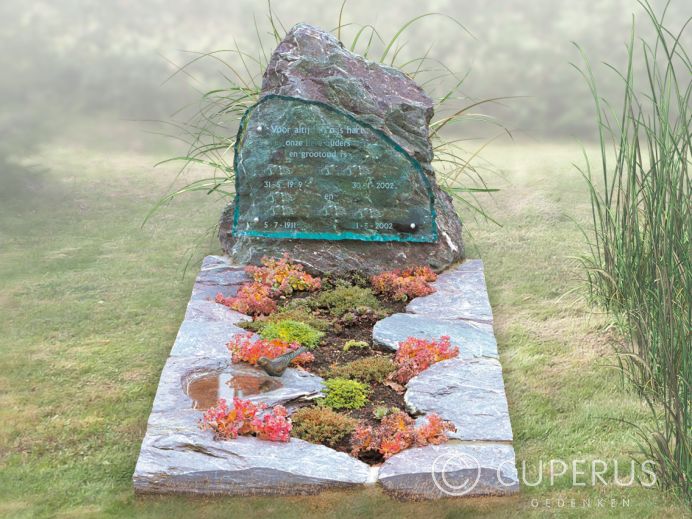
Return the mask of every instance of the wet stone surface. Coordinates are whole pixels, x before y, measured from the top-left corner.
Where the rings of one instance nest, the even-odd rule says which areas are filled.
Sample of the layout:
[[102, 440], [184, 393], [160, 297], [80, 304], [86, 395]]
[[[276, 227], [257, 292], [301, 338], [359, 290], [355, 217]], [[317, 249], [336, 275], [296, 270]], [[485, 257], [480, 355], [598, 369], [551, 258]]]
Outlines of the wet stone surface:
[[192, 401], [193, 408], [204, 410], [216, 405], [219, 399], [223, 399], [230, 403], [235, 397], [245, 399], [250, 396], [258, 395], [278, 389], [283, 386], [279, 381], [272, 377], [250, 374], [239, 374], [235, 375], [228, 373], [221, 372], [207, 374], [190, 380], [187, 385], [186, 393]]

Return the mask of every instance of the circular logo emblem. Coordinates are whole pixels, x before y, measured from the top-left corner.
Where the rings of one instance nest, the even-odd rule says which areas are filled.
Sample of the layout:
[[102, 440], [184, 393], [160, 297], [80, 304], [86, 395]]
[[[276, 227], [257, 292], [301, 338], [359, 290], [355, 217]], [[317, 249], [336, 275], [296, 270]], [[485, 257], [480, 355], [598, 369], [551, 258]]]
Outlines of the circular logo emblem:
[[476, 458], [468, 454], [460, 452], [446, 452], [434, 459], [432, 466], [432, 476], [435, 486], [442, 492], [451, 496], [462, 496], [467, 494], [473, 490], [479, 481], [481, 469], [480, 464]]

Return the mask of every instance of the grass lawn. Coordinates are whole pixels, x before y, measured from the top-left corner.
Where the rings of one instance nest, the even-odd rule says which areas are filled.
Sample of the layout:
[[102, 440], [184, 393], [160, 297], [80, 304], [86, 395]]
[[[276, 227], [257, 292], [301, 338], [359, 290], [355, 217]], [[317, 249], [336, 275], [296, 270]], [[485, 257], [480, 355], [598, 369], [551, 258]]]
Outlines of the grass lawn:
[[[518, 497], [413, 503], [396, 502], [375, 489], [293, 498], [224, 498], [134, 497], [131, 480], [160, 373], [180, 324], [199, 262], [204, 255], [219, 252], [218, 243], [206, 233], [221, 212], [221, 201], [200, 195], [178, 200], [141, 229], [142, 218], [166, 188], [173, 175], [150, 167], [159, 157], [138, 153], [106, 152], [54, 144], [22, 161], [22, 167], [0, 169], [0, 516], [5, 517], [302, 517], [372, 517], [401, 519], [411, 517], [683, 517], [687, 511], [681, 503], [657, 489], [623, 488], [611, 485], [573, 487], [568, 476], [534, 486], [523, 485]], [[504, 226], [469, 223], [468, 256], [484, 259], [507, 389], [518, 464], [525, 460], [528, 482], [536, 482], [538, 460], [618, 459], [627, 478], [630, 455], [636, 452], [636, 436], [622, 420], [645, 424], [649, 417], [637, 398], [622, 387], [604, 318], [591, 313], [582, 297], [580, 271], [573, 258], [586, 250], [577, 223], [589, 219], [588, 191], [571, 162], [581, 160], [578, 146], [517, 145], [492, 149], [486, 156], [503, 170], [488, 182], [502, 188], [487, 208]]]

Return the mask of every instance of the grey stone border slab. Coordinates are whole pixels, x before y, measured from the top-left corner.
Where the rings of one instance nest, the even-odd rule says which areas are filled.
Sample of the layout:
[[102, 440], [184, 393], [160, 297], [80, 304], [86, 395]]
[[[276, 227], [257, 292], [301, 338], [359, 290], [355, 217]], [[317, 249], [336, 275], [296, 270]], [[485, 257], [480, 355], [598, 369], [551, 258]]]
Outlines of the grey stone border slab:
[[[511, 425], [500, 364], [492, 324], [493, 318], [485, 281], [482, 260], [469, 260], [440, 275], [432, 285], [436, 291], [431, 295], [414, 299], [407, 305], [406, 314], [395, 314], [378, 322], [373, 329], [373, 342], [393, 350], [408, 337], [435, 339], [446, 335], [459, 350], [459, 357], [437, 363], [410, 380], [406, 386], [405, 400], [409, 411], [421, 415], [416, 422], [424, 422], [427, 414], [434, 413], [455, 424], [457, 431], [448, 435], [453, 439], [447, 444], [407, 450], [393, 456], [383, 464], [379, 474], [379, 481], [387, 491], [410, 499], [448, 497], [461, 494], [459, 489], [442, 490], [445, 480], [463, 480], [478, 475], [478, 481], [462, 495], [512, 494], [518, 491]], [[450, 459], [446, 469], [437, 467], [437, 457]], [[434, 466], [441, 471], [436, 482], [432, 475]], [[459, 468], [461, 458], [475, 463]]]
[[472, 266], [461, 266], [440, 275], [437, 280], [431, 284], [437, 291], [431, 295], [413, 299], [407, 306], [406, 312], [416, 314], [436, 319], [453, 320], [462, 319], [492, 324], [493, 320], [492, 310], [489, 302], [482, 264], [479, 260], [475, 260]]
[[500, 363], [495, 359], [476, 359], [466, 360], [455, 358], [437, 363], [410, 380], [406, 386], [405, 400], [408, 410], [414, 414], [426, 414], [434, 412], [455, 424], [457, 431], [448, 435], [453, 438], [474, 441], [500, 441], [509, 442], [513, 440]]
[[409, 337], [414, 337], [431, 340], [444, 336], [449, 336], [452, 343], [460, 348], [459, 356], [464, 359], [484, 357], [498, 358], [497, 345], [492, 326], [488, 324], [460, 320], [454, 321], [433, 318], [423, 315], [404, 313], [397, 313], [377, 322], [373, 329], [373, 341], [377, 344], [393, 350], [398, 349], [398, 345]]
[[379, 481], [387, 492], [401, 498], [416, 499], [434, 499], [448, 497], [479, 496], [486, 495], [508, 495], [519, 491], [519, 482], [515, 462], [514, 450], [510, 445], [498, 444], [456, 444], [452, 441], [443, 445], [409, 449], [386, 460], [379, 473]]
[[[230, 370], [247, 375], [265, 376], [252, 366], [231, 365], [226, 345], [236, 334], [247, 333], [236, 324], [251, 318], [213, 302], [217, 293], [231, 297], [248, 278], [241, 267], [230, 265], [225, 257], [207, 256], [195, 282], [185, 316], [162, 374], [133, 478], [136, 493], [170, 493], [248, 495], [286, 495], [313, 494], [329, 488], [349, 488], [379, 482], [386, 491], [408, 499], [431, 499], [453, 495], [440, 488], [439, 481], [479, 478], [465, 495], [509, 494], [518, 491], [512, 437], [496, 343], [492, 329], [492, 314], [485, 289], [482, 261], [470, 260], [437, 278], [434, 295], [412, 300], [405, 314], [396, 314], [377, 323], [373, 332], [375, 343], [394, 349], [410, 333], [425, 339], [448, 335], [460, 349], [460, 357], [434, 365], [409, 382], [405, 398], [411, 409], [423, 414], [434, 412], [456, 424], [458, 430], [448, 444], [406, 450], [388, 459], [380, 468], [370, 466], [346, 454], [294, 438], [286, 443], [267, 442], [249, 436], [227, 441], [215, 441], [210, 432], [198, 429], [201, 412], [192, 408], [192, 402], [185, 392], [189, 381], [205, 374]], [[303, 371], [290, 368], [280, 379], [284, 387], [248, 398], [274, 405], [279, 402], [289, 406], [294, 399], [315, 397], [323, 386], [320, 378]], [[459, 457], [475, 460], [475, 465], [460, 464]], [[454, 459], [439, 471], [439, 459]]]

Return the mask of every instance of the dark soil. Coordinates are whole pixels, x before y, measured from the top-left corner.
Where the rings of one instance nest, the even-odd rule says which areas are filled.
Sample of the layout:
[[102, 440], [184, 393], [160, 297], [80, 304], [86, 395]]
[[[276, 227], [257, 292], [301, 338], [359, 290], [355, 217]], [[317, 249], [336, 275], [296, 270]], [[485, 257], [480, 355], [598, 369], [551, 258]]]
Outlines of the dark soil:
[[[394, 302], [379, 298], [384, 310], [383, 314], [375, 318], [362, 320], [352, 325], [344, 326], [340, 325], [337, 319], [333, 319], [333, 325], [327, 329], [319, 347], [310, 351], [316, 356], [313, 362], [305, 366], [306, 370], [323, 377], [328, 377], [330, 368], [362, 358], [374, 356], [385, 356], [393, 359], [394, 352], [374, 346], [372, 339], [372, 330], [375, 323], [384, 317], [396, 313], [404, 312], [406, 303]], [[405, 411], [405, 404], [402, 392], [398, 392], [388, 385], [381, 383], [371, 383], [368, 401], [365, 407], [355, 410], [339, 410], [356, 419], [363, 425], [377, 426], [379, 422], [374, 416], [374, 410], [379, 407], [396, 408]], [[373, 464], [382, 462], [382, 456], [375, 451], [361, 454], [360, 459], [367, 463]], [[370, 344], [368, 348], [352, 348], [344, 353], [343, 346], [348, 340], [364, 341]], [[347, 437], [334, 447], [336, 450], [351, 453], [350, 437]], [[318, 311], [320, 317], [328, 317], [324, 312]], [[294, 297], [306, 297], [304, 293]], [[289, 300], [285, 300], [282, 304], [286, 304]]]

